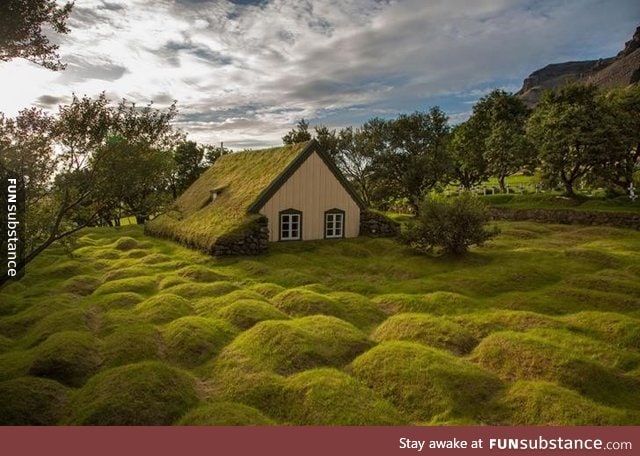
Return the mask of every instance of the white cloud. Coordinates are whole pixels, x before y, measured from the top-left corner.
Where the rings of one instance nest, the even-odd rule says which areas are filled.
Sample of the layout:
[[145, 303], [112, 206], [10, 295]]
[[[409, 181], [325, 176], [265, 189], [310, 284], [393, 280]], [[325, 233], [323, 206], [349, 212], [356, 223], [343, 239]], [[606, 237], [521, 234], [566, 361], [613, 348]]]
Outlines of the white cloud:
[[301, 117], [348, 123], [352, 112], [357, 118], [412, 109], [444, 96], [453, 105], [451, 118], [463, 119], [469, 103], [494, 86], [512, 85], [535, 69], [553, 61], [613, 55], [629, 37], [640, 18], [640, 9], [633, 0], [569, 0], [564, 2], [524, 0], [430, 0], [381, 1], [371, 0], [276, 0], [243, 5], [224, 1], [172, 0], [77, 0], [70, 25], [73, 32], [58, 40], [69, 67], [65, 73], [55, 73], [18, 60], [0, 64], [0, 109], [11, 115], [20, 107], [67, 97], [72, 93], [95, 95], [104, 90], [115, 97], [128, 97], [142, 104], [154, 98], [162, 106], [177, 98], [182, 117], [181, 124], [196, 140], [242, 144], [274, 144]]

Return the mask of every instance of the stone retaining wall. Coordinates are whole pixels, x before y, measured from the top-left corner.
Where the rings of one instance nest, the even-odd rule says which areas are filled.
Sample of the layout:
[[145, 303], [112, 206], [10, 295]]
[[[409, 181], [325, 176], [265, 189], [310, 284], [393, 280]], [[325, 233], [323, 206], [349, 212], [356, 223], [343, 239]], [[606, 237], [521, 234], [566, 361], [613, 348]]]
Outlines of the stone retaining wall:
[[382, 214], [372, 211], [363, 210], [360, 214], [360, 235], [379, 237], [393, 237], [398, 235], [400, 231], [400, 224], [394, 221]]
[[619, 212], [587, 211], [555, 209], [523, 209], [492, 207], [490, 209], [492, 219], [497, 220], [522, 221], [533, 221], [545, 223], [573, 224], [588, 225], [605, 225], [640, 230], [640, 213]]
[[244, 236], [228, 236], [220, 238], [216, 241], [211, 253], [215, 256], [250, 255], [258, 255], [264, 253], [268, 250], [269, 242], [269, 232], [267, 219], [265, 218], [256, 221]]

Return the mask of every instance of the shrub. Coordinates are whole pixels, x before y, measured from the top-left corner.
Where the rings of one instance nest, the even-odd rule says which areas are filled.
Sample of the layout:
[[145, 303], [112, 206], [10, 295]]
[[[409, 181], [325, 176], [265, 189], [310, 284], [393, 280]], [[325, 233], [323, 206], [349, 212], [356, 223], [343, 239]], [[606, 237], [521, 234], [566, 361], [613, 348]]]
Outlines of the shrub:
[[62, 411], [67, 402], [68, 393], [69, 389], [57, 382], [49, 379], [29, 377], [21, 377], [0, 383], [0, 425], [55, 425], [60, 420]]
[[485, 225], [489, 219], [488, 213], [485, 205], [480, 199], [469, 193], [464, 193], [458, 197], [446, 198], [442, 196], [427, 196], [420, 205], [419, 213], [414, 222], [410, 223], [402, 235], [402, 239], [408, 244], [420, 251], [432, 252], [438, 246], [444, 253], [459, 254], [465, 253], [470, 245], [479, 245], [495, 236], [498, 232], [497, 228], [490, 230], [485, 229]]
[[189, 374], [161, 363], [150, 361], [113, 368], [103, 371], [91, 378], [81, 390], [73, 397], [70, 407], [70, 414], [64, 424], [83, 425], [170, 425], [199, 402], [194, 379]]
[[231, 402], [219, 402], [201, 406], [191, 411], [176, 424], [190, 426], [247, 426], [270, 425], [275, 425], [276, 423], [256, 409], [243, 404]]

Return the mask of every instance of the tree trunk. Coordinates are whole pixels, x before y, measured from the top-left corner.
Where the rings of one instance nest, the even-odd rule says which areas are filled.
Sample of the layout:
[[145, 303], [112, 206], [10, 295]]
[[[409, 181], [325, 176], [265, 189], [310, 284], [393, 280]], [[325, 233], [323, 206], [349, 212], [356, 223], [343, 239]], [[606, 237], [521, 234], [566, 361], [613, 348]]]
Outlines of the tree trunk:
[[500, 190], [502, 193], [507, 193], [505, 181], [506, 177], [506, 176], [499, 176], [498, 180], [499, 184]]
[[575, 198], [575, 193], [573, 189], [573, 181], [566, 180], [562, 183], [564, 183], [565, 189], [565, 196], [572, 198]]
[[140, 225], [140, 224], [144, 224], [147, 220], [147, 216], [145, 215], [136, 215], [136, 223]]

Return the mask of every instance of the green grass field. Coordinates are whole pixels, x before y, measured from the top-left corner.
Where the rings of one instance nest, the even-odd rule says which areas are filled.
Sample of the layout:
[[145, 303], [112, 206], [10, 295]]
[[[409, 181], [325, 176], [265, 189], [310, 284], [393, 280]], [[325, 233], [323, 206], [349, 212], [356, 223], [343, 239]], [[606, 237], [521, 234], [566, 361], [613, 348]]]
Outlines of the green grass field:
[[554, 193], [525, 194], [523, 195], [517, 194], [500, 194], [484, 196], [482, 198], [488, 204], [493, 206], [520, 209], [565, 209], [581, 211], [604, 211], [640, 213], [640, 200], [632, 201], [626, 196], [621, 196], [614, 198], [579, 196], [575, 198], [568, 198], [558, 192]]
[[269, 254], [262, 257], [215, 259], [167, 241], [143, 236], [141, 227], [101, 228], [81, 231], [71, 257], [60, 247], [50, 248], [30, 266], [24, 279], [0, 290], [0, 424], [354, 425], [456, 424], [566, 425], [640, 425], [640, 232], [613, 228], [500, 222], [501, 236], [461, 258], [423, 257], [388, 239], [359, 238], [355, 240], [273, 244]]

